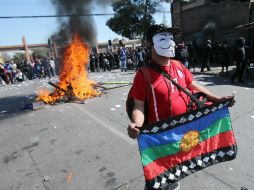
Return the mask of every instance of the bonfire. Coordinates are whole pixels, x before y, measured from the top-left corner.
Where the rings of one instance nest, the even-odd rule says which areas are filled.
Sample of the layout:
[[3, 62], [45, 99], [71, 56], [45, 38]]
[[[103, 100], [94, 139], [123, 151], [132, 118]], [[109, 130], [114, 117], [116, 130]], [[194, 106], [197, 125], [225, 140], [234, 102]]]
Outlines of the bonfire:
[[89, 98], [95, 97], [100, 95], [101, 93], [95, 89], [96, 83], [89, 79], [87, 69], [89, 61], [89, 56], [90, 50], [89, 46], [85, 43], [80, 36], [76, 34], [73, 38], [72, 43], [68, 46], [66, 48], [64, 52], [63, 61], [60, 72], [59, 83], [57, 84], [49, 83], [56, 88], [52, 93], [47, 90], [39, 90], [37, 101], [43, 101], [48, 104], [53, 104], [57, 102], [64, 102], [77, 101], [81, 102]]

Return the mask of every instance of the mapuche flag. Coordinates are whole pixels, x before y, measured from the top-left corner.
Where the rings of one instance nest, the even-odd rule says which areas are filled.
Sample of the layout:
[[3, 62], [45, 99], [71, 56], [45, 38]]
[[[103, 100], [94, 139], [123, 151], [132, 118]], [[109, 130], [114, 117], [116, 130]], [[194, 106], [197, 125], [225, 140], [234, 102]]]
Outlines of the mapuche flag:
[[224, 102], [216, 103], [207, 107], [190, 112], [149, 125], [142, 128], [138, 140], [139, 147], [147, 189], [164, 189], [168, 184], [176, 182], [191, 174], [217, 163], [231, 160], [235, 158], [237, 153], [237, 147], [231, 123], [228, 106], [232, 100], [229, 100]]

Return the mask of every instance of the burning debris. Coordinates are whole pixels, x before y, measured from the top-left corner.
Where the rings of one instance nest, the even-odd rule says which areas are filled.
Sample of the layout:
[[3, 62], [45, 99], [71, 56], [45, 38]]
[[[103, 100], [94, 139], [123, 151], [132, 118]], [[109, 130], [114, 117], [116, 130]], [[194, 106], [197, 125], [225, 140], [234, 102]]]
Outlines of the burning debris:
[[[104, 84], [98, 84], [88, 79], [87, 69], [89, 58], [90, 49], [87, 44], [83, 43], [82, 39], [86, 39], [86, 43], [92, 46], [96, 44], [96, 30], [94, 26], [94, 22], [92, 17], [83, 17], [78, 15], [91, 13], [94, 4], [102, 6], [112, 3], [112, 0], [71, 0], [73, 1], [65, 0], [50, 0], [56, 9], [56, 12], [60, 15], [68, 14], [66, 15], [73, 15], [67, 18], [59, 18], [58, 22], [60, 27], [58, 31], [54, 36], [55, 41], [62, 46], [69, 42], [71, 37], [73, 38], [72, 43], [65, 49], [63, 61], [63, 65], [60, 72], [59, 83], [55, 84], [51, 82], [49, 84], [55, 88], [54, 92], [50, 92], [47, 90], [40, 90], [38, 93], [37, 101], [42, 101], [48, 104], [54, 104], [60, 102], [76, 102], [83, 103], [87, 99], [93, 97], [99, 96], [102, 94], [95, 88], [101, 88], [105, 90], [113, 89], [102, 86]], [[76, 35], [78, 31], [79, 35]]]
[[95, 89], [96, 83], [88, 79], [87, 67], [89, 60], [89, 56], [90, 48], [85, 44], [80, 36], [76, 34], [74, 35], [72, 43], [66, 47], [64, 54], [63, 60], [63, 64], [61, 68], [58, 85], [53, 83], [49, 82], [49, 84], [55, 87], [55, 91], [50, 93], [49, 91], [45, 90], [39, 90], [39, 94], [36, 101], [42, 101], [48, 104], [53, 104], [59, 102], [78, 102], [82, 103], [86, 99], [93, 97], [99, 96], [101, 93]]

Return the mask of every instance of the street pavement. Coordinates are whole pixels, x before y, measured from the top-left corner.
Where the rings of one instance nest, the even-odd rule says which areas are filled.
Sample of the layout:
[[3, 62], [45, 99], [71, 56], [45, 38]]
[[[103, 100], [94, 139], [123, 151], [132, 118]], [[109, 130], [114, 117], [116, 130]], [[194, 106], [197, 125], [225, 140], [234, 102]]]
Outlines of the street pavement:
[[[0, 87], [0, 186], [0, 190], [106, 190], [110, 189], [119, 190], [144, 190], [144, 178], [138, 149], [136, 141], [129, 138], [126, 129], [129, 121], [125, 111], [125, 103], [130, 85], [124, 86], [110, 86], [119, 88], [104, 91], [102, 96], [87, 100], [85, 104], [66, 103], [53, 106], [46, 106], [37, 110], [29, 110], [21, 109], [33, 101], [39, 88], [53, 89], [48, 83], [48, 79], [37, 79], [17, 84]], [[238, 157], [232, 161], [218, 164], [198, 172], [182, 180], [181, 185], [181, 190], [189, 190], [193, 189], [200, 190], [229, 190], [254, 189], [254, 164], [253, 160], [254, 154], [253, 138], [254, 128], [254, 103], [253, 99], [254, 87], [253, 71], [247, 75], [247, 83], [243, 84], [238, 83], [231, 85], [229, 78], [233, 71], [231, 66], [228, 76], [220, 74], [220, 68], [214, 66], [211, 71], [203, 73], [195, 72], [195, 79], [201, 84], [220, 96], [234, 94], [236, 98], [236, 105], [230, 109], [231, 117], [238, 145]], [[89, 73], [89, 77], [96, 82], [108, 82], [113, 81], [132, 82], [135, 72], [131, 71], [121, 73], [118, 69], [111, 72]], [[56, 83], [57, 77], [50, 80]]]

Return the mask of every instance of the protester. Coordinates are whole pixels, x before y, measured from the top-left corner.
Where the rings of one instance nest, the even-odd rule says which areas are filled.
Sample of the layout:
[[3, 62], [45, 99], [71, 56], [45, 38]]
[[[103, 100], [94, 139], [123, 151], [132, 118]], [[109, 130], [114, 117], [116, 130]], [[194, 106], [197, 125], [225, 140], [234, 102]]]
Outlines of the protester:
[[44, 77], [46, 78], [48, 76], [50, 80], [51, 76], [50, 67], [50, 62], [48, 58], [46, 57], [45, 56], [42, 60], [41, 64], [43, 69]]
[[55, 64], [55, 63], [52, 57], [51, 57], [49, 61], [50, 63], [50, 71], [53, 77], [54, 76], [56, 75]]
[[12, 76], [15, 83], [16, 78], [15, 80], [16, 76], [17, 68], [17, 64], [13, 61], [15, 60], [11, 60], [12, 68]]
[[[0, 76], [0, 83], [4, 86], [6, 85], [6, 82], [2, 79], [2, 77]], [[1, 69], [0, 69], [1, 70]], [[1, 72], [1, 71], [0, 72]]]
[[210, 59], [213, 64], [216, 65], [221, 65], [221, 64], [222, 48], [221, 50], [222, 45], [221, 42], [220, 42], [217, 40], [213, 42], [212, 45], [212, 55], [211, 59]]
[[237, 76], [238, 82], [243, 83], [244, 81], [244, 77], [246, 69], [248, 65], [248, 59], [247, 48], [245, 45], [245, 39], [242, 37], [240, 37], [240, 38], [236, 40], [235, 45], [233, 52], [233, 62], [236, 66], [236, 70], [232, 77], [231, 78], [231, 82], [234, 83]]
[[123, 72], [123, 71], [127, 72], [127, 58], [125, 46], [123, 45], [120, 50], [120, 54], [121, 68], [121, 72]]
[[114, 53], [115, 67], [117, 69], [119, 69], [120, 65], [119, 59], [119, 55], [117, 51], [115, 52]]
[[92, 51], [90, 54], [90, 60], [89, 67], [91, 72], [94, 72], [95, 70], [95, 57]]
[[140, 47], [139, 49], [138, 47], [137, 55], [138, 65], [137, 63], [136, 71], [140, 68], [144, 66], [145, 62], [145, 57], [146, 55], [144, 50], [142, 50], [144, 49]]
[[127, 68], [133, 69], [134, 67], [134, 65], [132, 61], [131, 57], [128, 56], [127, 61]]
[[17, 68], [16, 77], [17, 78], [15, 78], [18, 83], [21, 83], [23, 80], [23, 76], [22, 72], [18, 69]]
[[230, 62], [230, 49], [231, 49], [230, 45], [227, 40], [225, 40], [221, 47], [221, 60], [222, 74], [224, 71], [226, 67], [226, 71], [228, 74], [228, 69]]
[[115, 61], [114, 56], [112, 52], [113, 51], [108, 51], [106, 54], [106, 58], [109, 62], [110, 71], [111, 70], [115, 68], [115, 66], [114, 68], [115, 64]]
[[204, 68], [206, 67], [208, 72], [209, 70], [210, 72], [210, 63], [213, 56], [213, 54], [211, 42], [210, 40], [207, 40], [207, 43], [204, 49], [203, 61], [202, 64], [201, 68], [201, 72], [204, 72]]
[[104, 58], [103, 63], [104, 61], [103, 65], [104, 63], [104, 71], [109, 70], [107, 71], [111, 71], [110, 63], [107, 58]]
[[189, 68], [189, 54], [187, 48], [187, 46], [185, 46], [184, 42], [179, 44], [178, 45], [176, 49], [176, 59], [185, 65], [186, 68]]
[[113, 52], [112, 41], [110, 40], [108, 40], [108, 44], [107, 49], [108, 52]]
[[8, 83], [8, 81], [7, 72], [2, 63], [0, 63], [0, 80], [3, 85], [9, 84]]
[[28, 63], [29, 73], [28, 71], [29, 75], [29, 79], [31, 80], [35, 78], [34, 67], [35, 67], [35, 63], [31, 60], [31, 61], [26, 62]]
[[8, 61], [6, 64], [5, 69], [6, 67], [7, 75], [9, 79], [12, 84], [14, 83], [13, 78], [13, 68], [10, 62]]
[[37, 58], [36, 57], [35, 64], [35, 75], [40, 79], [42, 76], [42, 66], [40, 60]]
[[[159, 72], [153, 68], [159, 68], [170, 75], [179, 85], [191, 91], [198, 91], [204, 93], [210, 101], [217, 102], [232, 98], [232, 96], [227, 96], [219, 97], [211, 92], [209, 90], [193, 81], [193, 77], [186, 67], [185, 67], [178, 61], [172, 59], [175, 55], [175, 43], [173, 40], [173, 35], [178, 33], [180, 29], [174, 28], [169, 28], [163, 25], [151, 25], [145, 33], [147, 45], [151, 50], [152, 54], [152, 59], [151, 64], [148, 69], [151, 79], [151, 87], [148, 87], [143, 76], [142, 71], [139, 70], [136, 74], [130, 96], [134, 98], [134, 105], [131, 122], [128, 127], [128, 133], [131, 138], [136, 139], [140, 131], [139, 130], [144, 124], [145, 100], [147, 103], [148, 116], [147, 120], [149, 124], [187, 112], [187, 106], [190, 101], [190, 99], [185, 93], [180, 90]], [[180, 183], [175, 183], [170, 185], [167, 190], [173, 190], [180, 189]], [[147, 95], [147, 88], [150, 89], [151, 96]], [[151, 97], [148, 102], [146, 99], [147, 96]]]
[[25, 77], [28, 78], [28, 67], [25, 61], [24, 60], [20, 60], [18, 64], [17, 65], [17, 69], [21, 70], [21, 71], [23, 74], [23, 79], [24, 81]]
[[191, 42], [187, 44], [187, 49], [189, 57], [189, 69], [190, 69], [192, 68], [195, 73], [195, 65], [199, 65], [199, 62], [198, 57], [196, 51], [196, 50]]

